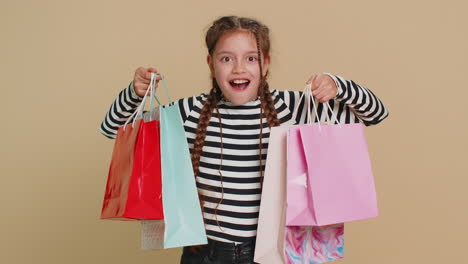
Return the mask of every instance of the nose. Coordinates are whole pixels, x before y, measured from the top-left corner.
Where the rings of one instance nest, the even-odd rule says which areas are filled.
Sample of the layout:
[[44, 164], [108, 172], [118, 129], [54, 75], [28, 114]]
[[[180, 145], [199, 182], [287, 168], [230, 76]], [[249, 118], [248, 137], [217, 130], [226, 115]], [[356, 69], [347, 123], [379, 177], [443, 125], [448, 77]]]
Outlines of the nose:
[[234, 65], [233, 69], [233, 73], [241, 73], [245, 72], [245, 66], [243, 62], [241, 60], [237, 60]]

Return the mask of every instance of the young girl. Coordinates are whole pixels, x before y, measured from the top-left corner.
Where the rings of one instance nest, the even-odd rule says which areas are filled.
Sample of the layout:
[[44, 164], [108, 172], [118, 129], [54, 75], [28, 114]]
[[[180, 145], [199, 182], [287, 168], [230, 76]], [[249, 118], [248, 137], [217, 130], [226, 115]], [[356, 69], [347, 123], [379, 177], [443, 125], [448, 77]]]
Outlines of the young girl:
[[[206, 32], [206, 43], [208, 50], [207, 62], [211, 73], [212, 87], [209, 93], [177, 100], [188, 141], [209, 243], [208, 245], [184, 248], [181, 263], [253, 263], [257, 224], [262, 186], [263, 175], [266, 158], [270, 128], [275, 126], [301, 124], [305, 121], [304, 101], [298, 102], [302, 92], [270, 90], [267, 80], [270, 57], [269, 28], [254, 19], [232, 16], [218, 18]], [[328, 102], [340, 123], [363, 123], [367, 126], [377, 124], [388, 116], [388, 112], [380, 100], [369, 90], [349, 80], [329, 74], [320, 74], [310, 78], [307, 83], [312, 85], [313, 94], [321, 103]], [[137, 68], [134, 79], [126, 89], [122, 90], [111, 106], [100, 128], [101, 133], [110, 138], [115, 138], [117, 130], [137, 108], [149, 85], [151, 72], [158, 72], [153, 68]], [[327, 114], [331, 119], [331, 112], [322, 104], [318, 104], [318, 116], [312, 115], [314, 122], [324, 122]], [[298, 105], [298, 115], [293, 115], [294, 108]]]

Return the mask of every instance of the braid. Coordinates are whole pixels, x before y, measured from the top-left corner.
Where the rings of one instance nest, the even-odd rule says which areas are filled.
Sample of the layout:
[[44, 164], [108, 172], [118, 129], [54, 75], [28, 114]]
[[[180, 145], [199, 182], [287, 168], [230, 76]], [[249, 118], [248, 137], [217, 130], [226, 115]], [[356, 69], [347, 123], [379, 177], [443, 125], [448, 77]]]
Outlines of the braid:
[[[214, 85], [206, 99], [201, 110], [198, 124], [193, 148], [191, 157], [193, 170], [194, 172], [195, 178], [197, 178], [199, 174], [200, 158], [205, 141], [207, 128], [212, 115], [213, 110], [216, 106], [218, 102], [219, 98], [220, 91], [216, 83], [215, 79], [212, 80]], [[200, 199], [201, 205], [202, 203], [202, 199]]]
[[258, 57], [259, 66], [260, 72], [260, 82], [258, 90], [258, 95], [260, 95], [261, 104], [260, 115], [260, 123], [259, 146], [259, 165], [261, 184], [261, 188], [263, 188], [263, 174], [264, 172], [262, 168], [262, 153], [263, 145], [262, 141], [263, 137], [263, 119], [265, 115], [270, 128], [276, 126], [281, 125], [277, 117], [277, 113], [273, 103], [269, 89], [269, 85], [266, 81], [266, 77], [267, 73], [264, 77], [263, 75], [263, 71], [260, 47], [260, 39], [257, 32], [254, 33], [257, 45]]
[[278, 119], [276, 109], [273, 101], [272, 96], [269, 90], [268, 83], [265, 83], [265, 87], [264, 91], [262, 95], [262, 103], [265, 102], [265, 104], [261, 106], [264, 108], [264, 111], [270, 128], [276, 126], [280, 126], [280, 120]]
[[[220, 128], [221, 142], [221, 161], [218, 172], [221, 178], [221, 183], [222, 195], [220, 200], [214, 209], [215, 211], [216, 220], [218, 227], [222, 230], [219, 224], [217, 217], [217, 210], [220, 203], [222, 202], [224, 195], [223, 176], [221, 171], [222, 167], [223, 155], [223, 147], [221, 117], [218, 107], [218, 101], [221, 99], [222, 95], [221, 91], [217, 83], [215, 78], [212, 78], [213, 87], [210, 91], [209, 95], [204, 103], [201, 111], [196, 133], [194, 145], [192, 153], [192, 165], [195, 177], [195, 179], [198, 177], [199, 173], [200, 160], [206, 136], [206, 132], [214, 109], [216, 110]], [[204, 200], [199, 194], [199, 199], [202, 212], [204, 212]]]

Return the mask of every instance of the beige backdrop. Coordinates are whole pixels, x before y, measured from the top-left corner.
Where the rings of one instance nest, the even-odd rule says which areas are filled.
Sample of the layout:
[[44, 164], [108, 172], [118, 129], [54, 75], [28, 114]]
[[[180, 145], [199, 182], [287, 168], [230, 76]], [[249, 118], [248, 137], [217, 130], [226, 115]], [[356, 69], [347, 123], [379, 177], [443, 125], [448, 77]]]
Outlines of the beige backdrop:
[[468, 94], [466, 85], [468, 34], [467, 3], [462, 0], [404, 0], [382, 1], [369, 0], [303, 1], [90, 1], [13, 1], [3, 0], [0, 5], [1, 53], [1, 110], [3, 123], [1, 131], [1, 177], [0, 263], [78, 263], [178, 263], [181, 250], [140, 251], [140, 229], [138, 223], [99, 220], [102, 200], [113, 143], [98, 132], [99, 125], [113, 99], [131, 80], [137, 66], [154, 66], [165, 74], [174, 99], [209, 90], [209, 72], [205, 62], [204, 32], [211, 22], [219, 16], [233, 14], [258, 18], [270, 27], [273, 47], [270, 86], [277, 89], [300, 90], [311, 74], [326, 71], [351, 79], [373, 90], [389, 109], [390, 117], [380, 125], [366, 129], [377, 184], [380, 213], [379, 218], [346, 224], [346, 258], [335, 263], [357, 264], [432, 263], [468, 263], [466, 252], [467, 238], [467, 129], [465, 110]]

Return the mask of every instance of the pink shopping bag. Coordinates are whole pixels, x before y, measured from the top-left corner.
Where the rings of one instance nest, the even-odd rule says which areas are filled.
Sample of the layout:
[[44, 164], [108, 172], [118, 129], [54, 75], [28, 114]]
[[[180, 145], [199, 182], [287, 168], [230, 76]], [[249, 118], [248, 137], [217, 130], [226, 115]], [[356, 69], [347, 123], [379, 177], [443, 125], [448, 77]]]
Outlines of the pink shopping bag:
[[[376, 217], [378, 212], [374, 180], [364, 132], [364, 127], [362, 123], [350, 124], [324, 124], [316, 123], [290, 127], [288, 135], [287, 189], [287, 205], [286, 224], [292, 226], [313, 225], [317, 226], [328, 225]], [[306, 98], [310, 95], [306, 94]]]
[[269, 143], [261, 201], [258, 224], [257, 235], [254, 259], [255, 263], [276, 264], [285, 263], [289, 264], [304, 263], [319, 264], [342, 258], [344, 255], [344, 225], [340, 224], [322, 227], [300, 226], [293, 226], [289, 227], [285, 225], [286, 215], [286, 149], [287, 133], [291, 126], [282, 126], [280, 127], [273, 127], [270, 132]]

